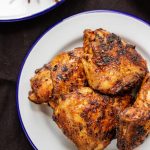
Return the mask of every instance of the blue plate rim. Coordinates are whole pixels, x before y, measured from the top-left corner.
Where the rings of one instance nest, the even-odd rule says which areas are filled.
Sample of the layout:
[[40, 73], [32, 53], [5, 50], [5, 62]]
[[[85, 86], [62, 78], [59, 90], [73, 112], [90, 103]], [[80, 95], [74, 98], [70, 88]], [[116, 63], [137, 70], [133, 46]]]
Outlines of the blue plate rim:
[[18, 75], [16, 89], [16, 106], [19, 120], [23, 131], [26, 137], [31, 145], [34, 149], [34, 150], [38, 150], [37, 148], [32, 141], [27, 132], [24, 126], [21, 116], [19, 106], [19, 96], [18, 98], [19, 91], [19, 87], [20, 79], [24, 65], [30, 53], [37, 43], [41, 40], [43, 36], [53, 28], [62, 22], [76, 16], [84, 14], [95, 13], [99, 12], [100, 13], [106, 13], [119, 14], [127, 16], [132, 18], [141, 22], [149, 27], [150, 27], [150, 23], [134, 15], [127, 13], [115, 10], [94, 10], [90, 11], [87, 11], [76, 14], [66, 18], [58, 22], [52, 26], [51, 26], [35, 40], [35, 41], [25, 56], [21, 64], [20, 70]]
[[26, 20], [29, 20], [40, 16], [50, 11], [51, 11], [62, 4], [63, 2], [64, 4], [65, 0], [60, 0], [62, 1], [58, 2], [52, 6], [44, 10], [29, 16], [17, 18], [15, 19], [0, 19], [0, 23], [4, 23], [9, 22], [7, 23], [12, 22], [18, 22]]

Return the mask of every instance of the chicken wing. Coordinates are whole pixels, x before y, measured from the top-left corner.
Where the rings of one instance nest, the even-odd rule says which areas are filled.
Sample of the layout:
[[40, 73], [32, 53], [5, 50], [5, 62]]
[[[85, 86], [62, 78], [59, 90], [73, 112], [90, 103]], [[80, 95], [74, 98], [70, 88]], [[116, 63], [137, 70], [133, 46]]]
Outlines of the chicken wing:
[[64, 94], [66, 94], [69, 92], [73, 91], [73, 90], [83, 86], [87, 86], [87, 82], [84, 70], [81, 59], [84, 53], [82, 48], [77, 48], [72, 51], [67, 52], [63, 52], [54, 57], [52, 60], [41, 69], [37, 70], [35, 75], [31, 80], [31, 84], [32, 90], [29, 94], [29, 99], [34, 102], [38, 103], [49, 102], [51, 106], [52, 107], [53, 107], [58, 104], [57, 103], [57, 99]]
[[148, 135], [150, 132], [150, 72], [145, 78], [141, 87], [141, 89], [133, 106], [126, 109], [120, 114], [120, 118], [117, 138], [117, 145], [119, 149], [120, 150], [131, 150], [143, 143], [145, 139]]
[[102, 93], [107, 94], [113, 94], [113, 95], [123, 91], [128, 90], [135, 86], [138, 82], [142, 82], [143, 79], [147, 72], [147, 66], [146, 62], [138, 53], [135, 49], [135, 47], [129, 44], [128, 44], [118, 36], [112, 33], [110, 33], [105, 30], [101, 29], [98, 29], [94, 31], [90, 30], [85, 30], [84, 35], [84, 50], [86, 54], [83, 60], [83, 63], [86, 75], [90, 86], [94, 89], [98, 90]]
[[111, 141], [115, 136], [116, 127], [118, 126], [118, 114], [122, 111], [127, 107], [130, 106], [131, 97], [130, 95], [126, 95], [121, 97], [110, 97], [105, 95], [101, 95], [93, 91], [91, 88], [87, 87], [83, 87], [79, 89], [66, 95], [65, 95], [59, 99], [59, 103], [58, 105], [54, 110], [53, 119], [62, 130], [66, 136], [72, 140], [75, 143], [79, 150], [101, 150], [105, 148]]

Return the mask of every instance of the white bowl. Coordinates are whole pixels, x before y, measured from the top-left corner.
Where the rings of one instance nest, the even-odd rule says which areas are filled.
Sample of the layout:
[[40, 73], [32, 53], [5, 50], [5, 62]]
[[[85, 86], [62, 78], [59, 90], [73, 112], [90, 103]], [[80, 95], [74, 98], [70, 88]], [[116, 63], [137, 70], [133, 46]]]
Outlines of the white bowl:
[[[89, 28], [93, 29], [102, 28], [114, 33], [125, 39], [131, 43], [136, 45], [137, 49], [142, 56], [146, 59], [148, 63], [148, 68], [150, 65], [150, 26], [141, 20], [119, 12], [103, 10], [101, 11], [93, 11], [81, 13], [68, 18], [53, 27], [49, 29], [35, 42], [33, 46], [29, 51], [22, 65], [21, 71], [18, 79], [17, 96], [17, 107], [20, 121], [23, 129], [28, 139], [34, 148], [40, 150], [48, 150], [52, 149], [59, 150], [75, 150], [76, 148], [74, 144], [70, 140], [65, 137], [61, 131], [53, 121], [51, 115], [52, 117], [52, 112], [50, 108], [44, 105], [38, 105], [31, 103], [28, 99], [28, 93], [30, 89], [30, 84], [29, 80], [34, 74], [35, 69], [42, 67], [46, 63], [54, 56], [59, 52], [63, 50], [70, 50], [74, 48], [82, 45], [82, 41], [83, 33], [84, 29]], [[150, 144], [150, 138], [147, 138], [143, 144], [137, 148], [139, 150], [149, 150]], [[115, 139], [105, 150], [117, 150]]]

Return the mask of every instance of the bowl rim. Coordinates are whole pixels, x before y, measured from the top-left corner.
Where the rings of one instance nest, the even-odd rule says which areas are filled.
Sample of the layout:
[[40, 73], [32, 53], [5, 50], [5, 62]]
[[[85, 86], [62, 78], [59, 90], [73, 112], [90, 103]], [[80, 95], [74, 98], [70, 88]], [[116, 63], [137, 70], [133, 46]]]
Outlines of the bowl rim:
[[44, 10], [33, 14], [28, 16], [18, 18], [14, 19], [16, 18], [12, 19], [0, 19], [0, 24], [2, 22], [6, 23], [7, 22], [18, 22], [26, 20], [29, 20], [40, 16], [50, 11], [51, 11], [62, 4], [63, 2], [64, 4], [65, 0], [62, 0], [60, 1], [55, 4]]

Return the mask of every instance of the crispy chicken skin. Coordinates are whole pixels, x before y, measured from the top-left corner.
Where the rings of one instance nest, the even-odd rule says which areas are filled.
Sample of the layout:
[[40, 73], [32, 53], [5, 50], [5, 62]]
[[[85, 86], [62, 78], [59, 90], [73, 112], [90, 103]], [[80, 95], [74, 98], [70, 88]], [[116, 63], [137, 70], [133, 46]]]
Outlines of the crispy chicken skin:
[[101, 95], [93, 91], [91, 88], [87, 87], [83, 87], [81, 88], [61, 97], [59, 100], [59, 104], [54, 110], [53, 119], [62, 130], [66, 136], [72, 140], [75, 143], [79, 150], [101, 150], [105, 148], [111, 141], [115, 136], [116, 126], [118, 126], [118, 114], [130, 105], [131, 97], [130, 95], [126, 95], [121, 97], [110, 97], [105, 95]]
[[150, 110], [150, 73], [147, 73], [147, 74], [144, 79], [139, 93], [138, 94], [137, 100], [135, 101], [134, 106], [144, 108], [146, 108]]
[[73, 91], [73, 90], [83, 86], [87, 86], [86, 76], [85, 75], [84, 70], [81, 59], [83, 55], [83, 49], [81, 48], [77, 48], [72, 51], [66, 52], [62, 52], [56, 56], [47, 64], [41, 69], [37, 70], [35, 75], [31, 80], [31, 84], [32, 90], [29, 94], [29, 99], [34, 102], [37, 103], [49, 102], [51, 106], [51, 107], [55, 107], [56, 104], [57, 106], [57, 99], [64, 94], [66, 94], [69, 92]]
[[131, 150], [143, 143], [145, 139], [148, 135], [150, 132], [150, 73], [148, 73], [145, 78], [142, 84], [141, 89], [133, 106], [126, 109], [120, 114], [119, 125], [117, 139], [117, 145], [119, 149], [120, 150]]
[[63, 52], [55, 57], [53, 59], [50, 64], [51, 69], [51, 73], [53, 85], [53, 97], [49, 104], [53, 107], [54, 107], [55, 103], [57, 106], [57, 99], [61, 96], [70, 92], [71, 92], [76, 89], [83, 86], [87, 86], [87, 82], [83, 66], [81, 59], [83, 55], [83, 49], [81, 48], [77, 48], [72, 51], [65, 53], [67, 52]]
[[48, 102], [50, 97], [51, 97], [52, 93], [53, 87], [51, 76], [49, 68], [45, 66], [41, 69], [39, 69], [34, 72], [36, 73], [35, 76], [32, 78], [31, 78], [30, 82], [32, 90], [32, 91], [29, 92], [29, 99], [33, 102], [38, 104], [43, 103], [44, 103]]
[[125, 90], [129, 90], [132, 87], [139, 82], [143, 82], [142, 81], [147, 72], [147, 65], [145, 60], [139, 55], [135, 49], [135, 47], [129, 44], [122, 40], [116, 35], [107, 31], [102, 29], [98, 29], [94, 31], [88, 29], [84, 31], [84, 50], [86, 54], [83, 60], [83, 63], [86, 75], [90, 86], [94, 89], [98, 90], [102, 93], [107, 94], [116, 94]]

